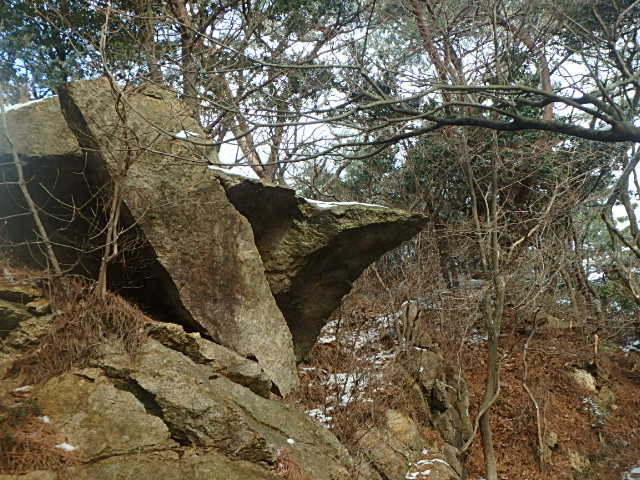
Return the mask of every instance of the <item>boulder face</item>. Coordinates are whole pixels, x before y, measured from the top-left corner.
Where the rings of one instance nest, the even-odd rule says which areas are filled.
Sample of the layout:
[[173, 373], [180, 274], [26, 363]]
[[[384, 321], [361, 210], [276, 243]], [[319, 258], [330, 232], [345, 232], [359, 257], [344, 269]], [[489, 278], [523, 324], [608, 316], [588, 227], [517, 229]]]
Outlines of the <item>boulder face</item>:
[[312, 201], [297, 196], [293, 190], [278, 186], [266, 185], [258, 181], [215, 170], [231, 202], [252, 223], [257, 247], [262, 257], [270, 287], [291, 329], [297, 358], [302, 360], [312, 347], [331, 313], [336, 309], [344, 295], [350, 291], [353, 282], [366, 267], [385, 253], [416, 234], [424, 225], [424, 216], [379, 206], [351, 202], [335, 203]]
[[[64, 156], [75, 153], [80, 153], [80, 148], [75, 136], [65, 121], [60, 108], [58, 96], [46, 99], [34, 101], [8, 108], [6, 112], [8, 131], [8, 135], [15, 150], [23, 156], [32, 157], [43, 157]], [[7, 141], [7, 135], [0, 121], [0, 155], [10, 155], [12, 151], [11, 146]]]
[[172, 92], [153, 89], [132, 92], [126, 96], [124, 113], [116, 111], [114, 97], [106, 80], [78, 82], [62, 86], [59, 91], [61, 105], [67, 122], [87, 156], [87, 177], [97, 185], [111, 184], [118, 178], [126, 210], [127, 224], [136, 226], [143, 245], [153, 250], [153, 280], [145, 285], [147, 291], [156, 287], [155, 295], [170, 298], [176, 320], [197, 330], [246, 357], [257, 359], [282, 394], [288, 393], [297, 383], [290, 333], [269, 289], [261, 259], [255, 245], [250, 225], [227, 200], [224, 190], [208, 171], [196, 152], [185, 149], [185, 144], [167, 133], [198, 132], [198, 127]]
[[[302, 411], [285, 404], [273, 394], [286, 395], [297, 386], [294, 345], [299, 359], [311, 348], [322, 325], [365, 266], [418, 231], [424, 222], [420, 216], [376, 206], [356, 204], [328, 204], [301, 199], [292, 190], [237, 178], [206, 167], [209, 156], [203, 133], [174, 93], [154, 87], [138, 87], [121, 92], [102, 79], [63, 85], [58, 96], [11, 109], [8, 113], [10, 142], [19, 155], [31, 190], [62, 263], [91, 278], [97, 274], [111, 202], [120, 197], [119, 246], [122, 252], [109, 269], [110, 288], [134, 299], [154, 320], [144, 319], [144, 341], [134, 358], [117, 342], [104, 342], [95, 356], [37, 385], [20, 387], [20, 377], [0, 378], [0, 408], [19, 408], [18, 398], [42, 410], [32, 419], [51, 425], [52, 448], [69, 452], [68, 471], [47, 470], [27, 472], [25, 478], [41, 479], [76, 478], [83, 480], [126, 478], [222, 480], [295, 478], [301, 480], [347, 480], [355, 474], [362, 480], [381, 480], [385, 453], [381, 450], [377, 460], [357, 465], [334, 436]], [[0, 281], [0, 374], [20, 375], [13, 363], [24, 353], [37, 351], [60, 319], [58, 308], [51, 308], [36, 284], [24, 283], [4, 267]], [[19, 245], [35, 241], [30, 216], [14, 184], [1, 185], [0, 216], [12, 220], [0, 233]], [[416, 455], [421, 445], [410, 421], [390, 411], [388, 430], [398, 437], [388, 447], [406, 446], [407, 455]], [[5, 179], [14, 180], [10, 144], [0, 142], [0, 166]], [[25, 247], [22, 260], [33, 254]]]

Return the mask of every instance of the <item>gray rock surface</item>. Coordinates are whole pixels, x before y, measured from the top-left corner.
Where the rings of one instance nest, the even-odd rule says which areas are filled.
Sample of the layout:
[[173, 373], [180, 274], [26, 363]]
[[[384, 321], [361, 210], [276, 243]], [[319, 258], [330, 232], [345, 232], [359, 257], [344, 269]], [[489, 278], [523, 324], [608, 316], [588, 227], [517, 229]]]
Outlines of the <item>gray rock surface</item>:
[[379, 206], [353, 203], [333, 203], [317, 202], [298, 197], [293, 190], [278, 186], [266, 185], [261, 182], [215, 170], [215, 174], [221, 181], [231, 202], [251, 222], [257, 247], [262, 257], [271, 289], [290, 327], [298, 360], [303, 359], [314, 344], [320, 331], [345, 294], [350, 291], [352, 283], [364, 269], [383, 254], [415, 235], [424, 226], [424, 218], [420, 215]]
[[256, 249], [250, 225], [227, 200], [224, 190], [201, 162], [194, 161], [198, 152], [190, 149], [188, 144], [165, 133], [197, 132], [198, 128], [173, 93], [153, 88], [136, 90], [125, 97], [126, 126], [114, 106], [114, 97], [105, 79], [65, 84], [59, 91], [64, 116], [87, 155], [87, 176], [96, 185], [113, 184], [114, 179], [119, 179], [126, 209], [125, 222], [138, 227], [137, 240], [153, 250], [152, 257], [145, 260], [152, 263], [153, 286], [169, 303], [176, 321], [198, 330], [245, 357], [257, 359], [281, 394], [289, 393], [297, 384], [291, 337], [287, 325], [270, 292], [259, 253]]
[[10, 367], [15, 355], [37, 344], [39, 340], [47, 334], [53, 321], [53, 314], [49, 313], [49, 303], [43, 296], [43, 291], [31, 285], [12, 282], [5, 280], [0, 280], [0, 379], [7, 372]]
[[[58, 96], [14, 106], [6, 112], [8, 129], [8, 134], [14, 147], [22, 156], [37, 157], [47, 157], [69, 155], [79, 153], [80, 149], [76, 137], [66, 123], [62, 114], [58, 97]], [[0, 156], [10, 154], [12, 150], [1, 122], [0, 123]]]
[[[279, 461], [284, 451], [310, 478], [317, 480], [349, 480], [352, 461], [345, 449], [330, 432], [316, 424], [303, 412], [275, 400], [264, 399], [246, 388], [212, 372], [210, 366], [197, 363], [182, 353], [167, 347], [158, 341], [150, 338], [136, 361], [115, 348], [105, 344], [103, 356], [93, 362], [91, 367], [70, 372], [50, 380], [34, 393], [35, 399], [69, 444], [77, 448], [84, 463], [73, 470], [73, 478], [101, 480], [124, 474], [135, 474], [134, 478], [179, 479], [275, 479]], [[375, 476], [364, 476], [365, 480], [380, 480]]]

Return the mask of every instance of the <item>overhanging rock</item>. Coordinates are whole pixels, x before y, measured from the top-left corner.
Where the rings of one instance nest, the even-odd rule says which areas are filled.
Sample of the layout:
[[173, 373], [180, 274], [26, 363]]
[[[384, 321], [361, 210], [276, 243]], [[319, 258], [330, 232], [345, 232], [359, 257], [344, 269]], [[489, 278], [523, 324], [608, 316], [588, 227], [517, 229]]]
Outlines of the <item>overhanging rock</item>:
[[114, 96], [106, 81], [87, 81], [67, 84], [60, 88], [59, 95], [65, 118], [85, 151], [97, 182], [120, 178], [124, 163], [130, 162], [122, 193], [131, 217], [155, 252], [157, 273], [165, 289], [156, 293], [173, 297], [173, 303], [179, 305], [184, 323], [191, 324], [218, 342], [249, 358], [257, 360], [283, 395], [290, 392], [297, 383], [291, 336], [284, 319], [271, 294], [249, 224], [228, 201], [221, 186], [206, 168], [206, 163], [198, 162], [197, 152], [184, 151], [183, 143], [165, 132], [199, 132], [198, 127], [187, 114], [185, 105], [177, 100], [174, 93], [153, 89], [132, 92], [121, 100], [124, 113], [116, 112]]
[[[48, 157], [81, 153], [77, 140], [64, 120], [60, 107], [58, 97], [52, 97], [10, 107], [6, 110], [8, 133], [14, 148], [23, 156], [30, 157]], [[11, 155], [11, 147], [7, 141], [6, 136], [2, 122], [0, 122], [0, 155]]]
[[[70, 246], [57, 252], [78, 251], [85, 257], [99, 257], [100, 245], [87, 247], [80, 242], [93, 234], [100, 241], [105, 219], [100, 210], [102, 204], [86, 199], [96, 192], [112, 192], [117, 179], [124, 199], [120, 229], [125, 262], [119, 273], [125, 276], [134, 271], [131, 290], [153, 314], [164, 314], [162, 319], [182, 324], [258, 363], [282, 395], [289, 392], [298, 384], [291, 334], [270, 290], [249, 222], [229, 202], [221, 185], [207, 168], [204, 147], [179, 139], [183, 136], [197, 136], [200, 129], [173, 92], [154, 87], [131, 88], [120, 98], [104, 78], [63, 85], [59, 91], [59, 97], [28, 104], [8, 112], [9, 132], [22, 159], [27, 177], [35, 179], [29, 185], [39, 205], [49, 202], [42, 214], [57, 243]], [[14, 241], [29, 241], [19, 236], [32, 229], [17, 194], [14, 203], [2, 200], [2, 213], [13, 214], [15, 209], [24, 225], [15, 232]], [[85, 274], [95, 275], [96, 261], [79, 258]], [[72, 220], [56, 223], [66, 212], [51, 214], [54, 208], [71, 209]], [[10, 166], [7, 146], [0, 144], [0, 158]], [[76, 228], [75, 220], [82, 217], [92, 226]], [[70, 264], [76, 259], [65, 258], [63, 263]]]
[[304, 358], [314, 344], [320, 331], [345, 294], [351, 289], [352, 283], [366, 267], [385, 253], [411, 238], [424, 226], [425, 218], [421, 215], [374, 205], [354, 203], [331, 203], [312, 201], [297, 196], [293, 190], [278, 186], [267, 185], [249, 178], [228, 174], [216, 169], [215, 174], [221, 181], [231, 202], [252, 223], [257, 247], [262, 257], [270, 287], [291, 329], [297, 360]]

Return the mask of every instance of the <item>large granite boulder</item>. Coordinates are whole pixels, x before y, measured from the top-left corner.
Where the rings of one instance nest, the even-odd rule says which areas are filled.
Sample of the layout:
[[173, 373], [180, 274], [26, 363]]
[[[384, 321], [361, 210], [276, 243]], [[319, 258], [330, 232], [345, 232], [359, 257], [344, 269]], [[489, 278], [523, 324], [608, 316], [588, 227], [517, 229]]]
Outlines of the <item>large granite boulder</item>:
[[[237, 352], [242, 358], [255, 359], [281, 395], [290, 392], [296, 386], [295, 357], [302, 359], [315, 342], [319, 331], [364, 268], [385, 252], [418, 232], [424, 222], [421, 216], [373, 205], [317, 203], [298, 197], [293, 190], [235, 177], [205, 167], [212, 154], [205, 145], [203, 132], [174, 92], [153, 86], [136, 87], [121, 91], [102, 79], [64, 84], [56, 97], [12, 108], [8, 113], [9, 133], [19, 152], [34, 200], [39, 206], [61, 262], [85, 276], [97, 276], [110, 196], [116, 184], [123, 199], [120, 228], [122, 253], [110, 267], [110, 287], [135, 300], [154, 318], [179, 324]], [[9, 182], [0, 196], [0, 216], [13, 218], [0, 235], [20, 245], [37, 242], [29, 213], [16, 187]], [[22, 249], [23, 260], [38, 259], [38, 251]], [[7, 143], [0, 145], [0, 159], [9, 160]], [[9, 161], [2, 175], [13, 180]]]
[[[14, 148], [21, 156], [32, 157], [47, 157], [64, 156], [80, 153], [80, 148], [75, 136], [65, 121], [60, 108], [58, 97], [52, 97], [8, 107], [6, 111], [8, 135]], [[11, 146], [7, 140], [7, 135], [0, 121], [0, 156], [12, 154]]]
[[332, 203], [309, 200], [296, 195], [294, 190], [279, 186], [267, 185], [254, 179], [228, 174], [216, 168], [215, 174], [221, 181], [231, 202], [251, 222], [257, 247], [261, 255], [272, 292], [291, 329], [297, 358], [303, 359], [314, 344], [322, 328], [345, 294], [350, 291], [352, 283], [364, 269], [383, 254], [415, 235], [424, 226], [425, 218], [420, 215], [380, 206], [352, 202]]
[[248, 358], [254, 358], [265, 370], [281, 394], [287, 394], [297, 383], [290, 331], [270, 291], [249, 223], [227, 200], [224, 190], [199, 159], [197, 151], [170, 133], [197, 132], [198, 128], [174, 93], [152, 88], [127, 92], [119, 107], [105, 79], [67, 84], [59, 89], [60, 101], [66, 119], [87, 157], [86, 175], [95, 186], [112, 185], [117, 181], [124, 200], [124, 223], [136, 227], [140, 251], [152, 251], [152, 255], [144, 255], [150, 278], [142, 285], [151, 301], [165, 302], [175, 321], [194, 329]]

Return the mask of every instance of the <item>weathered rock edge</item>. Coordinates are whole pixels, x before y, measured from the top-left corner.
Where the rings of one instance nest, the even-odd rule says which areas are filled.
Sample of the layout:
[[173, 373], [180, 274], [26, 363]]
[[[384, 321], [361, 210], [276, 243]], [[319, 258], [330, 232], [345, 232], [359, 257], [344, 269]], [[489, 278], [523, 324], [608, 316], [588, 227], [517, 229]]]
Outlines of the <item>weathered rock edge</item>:
[[[66, 245], [57, 249], [66, 265], [82, 264], [82, 274], [95, 275], [103, 239], [96, 235], [105, 221], [94, 192], [110, 192], [116, 178], [121, 178], [124, 162], [132, 163], [121, 185], [124, 201], [121, 228], [127, 231], [122, 243], [130, 249], [117, 275], [111, 275], [117, 289], [124, 285], [135, 299], [150, 309], [151, 314], [165, 320], [182, 324], [247, 358], [257, 360], [280, 394], [288, 394], [298, 383], [290, 331], [271, 293], [249, 223], [229, 202], [223, 189], [206, 167], [206, 150], [178, 138], [186, 132], [199, 132], [199, 127], [173, 92], [152, 86], [132, 88], [119, 101], [105, 78], [62, 85], [56, 97], [9, 110], [9, 129], [21, 156], [37, 202], [41, 205], [56, 245]], [[3, 216], [17, 214], [14, 242], [28, 242], [32, 230], [18, 191], [1, 198]], [[77, 214], [74, 210], [77, 205], [87, 205], [86, 211]], [[87, 246], [88, 237], [96, 238], [95, 245]], [[0, 151], [0, 157], [7, 158], [5, 145]], [[83, 225], [77, 225], [80, 218], [87, 219]]]
[[251, 222], [257, 247], [262, 258], [271, 290], [291, 329], [297, 360], [303, 359], [315, 343], [320, 330], [363, 270], [382, 255], [417, 234], [425, 224], [425, 217], [405, 211], [367, 204], [314, 202], [297, 196], [294, 190], [279, 186], [267, 185], [257, 180], [225, 173], [217, 168], [214, 173], [220, 180], [230, 201]]

